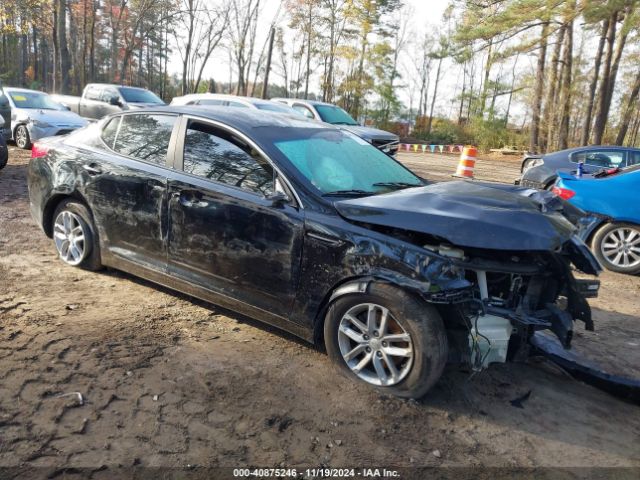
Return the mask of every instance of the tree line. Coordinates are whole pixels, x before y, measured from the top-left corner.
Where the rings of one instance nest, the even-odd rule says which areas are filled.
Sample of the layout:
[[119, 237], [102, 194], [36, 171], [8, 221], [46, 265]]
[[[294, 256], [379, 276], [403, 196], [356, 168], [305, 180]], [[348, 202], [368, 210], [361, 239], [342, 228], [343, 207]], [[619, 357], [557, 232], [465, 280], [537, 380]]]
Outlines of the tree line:
[[[260, 96], [271, 50], [269, 95], [315, 98], [341, 105], [355, 117], [392, 130], [410, 122], [414, 136], [433, 142], [479, 144], [490, 148], [514, 143], [539, 152], [579, 145], [608, 143], [637, 145], [640, 126], [640, 81], [639, 56], [640, 0], [452, 0], [435, 27], [416, 17], [412, 6], [400, 0], [134, 0], [25, 0], [0, 3], [0, 80], [7, 85], [19, 85], [53, 92], [78, 94], [87, 82], [112, 82], [147, 87], [166, 99], [176, 95], [205, 90]], [[273, 30], [272, 50], [264, 33]], [[226, 68], [212, 69], [223, 57]]]

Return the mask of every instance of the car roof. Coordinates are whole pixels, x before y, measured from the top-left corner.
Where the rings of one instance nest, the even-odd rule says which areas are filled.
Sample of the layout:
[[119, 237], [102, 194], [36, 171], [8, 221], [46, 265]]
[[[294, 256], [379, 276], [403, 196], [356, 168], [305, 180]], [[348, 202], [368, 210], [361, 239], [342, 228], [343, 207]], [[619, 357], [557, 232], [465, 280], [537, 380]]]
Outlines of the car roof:
[[251, 130], [257, 127], [272, 126], [270, 127], [327, 129], [339, 130], [331, 125], [313, 121], [302, 116], [284, 115], [257, 109], [235, 109], [223, 106], [197, 105], [168, 105], [166, 106], [152, 107], [119, 113], [114, 115], [124, 115], [144, 113], [172, 113], [192, 115], [223, 123], [235, 128], [246, 134], [250, 135]]
[[276, 97], [278, 98], [273, 98], [270, 100], [277, 101], [293, 101], [304, 104], [315, 105], [319, 105], [336, 106], [336, 105], [329, 103], [317, 100], [302, 99], [296, 98], [290, 98]]
[[634, 150], [638, 151], [640, 148], [629, 147], [616, 145], [586, 145], [588, 146], [576, 147], [567, 149], [548, 153], [547, 155], [563, 154], [568, 154], [581, 151], [588, 150], [602, 151], [621, 150]]
[[85, 88], [90, 86], [95, 87], [107, 87], [122, 88], [126, 88], [142, 90], [148, 90], [147, 88], [141, 87], [131, 86], [118, 84], [106, 83], [90, 83], [85, 86]]
[[253, 105], [262, 104], [270, 104], [271, 102], [267, 100], [255, 97], [239, 96], [228, 94], [206, 93], [198, 93], [194, 94], [189, 94], [174, 98], [191, 99], [216, 99], [232, 101], [237, 101], [242, 103], [255, 104]]
[[3, 87], [4, 91], [7, 92], [21, 92], [36, 93], [41, 94], [48, 95], [48, 93], [36, 90], [29, 89], [17, 87]]

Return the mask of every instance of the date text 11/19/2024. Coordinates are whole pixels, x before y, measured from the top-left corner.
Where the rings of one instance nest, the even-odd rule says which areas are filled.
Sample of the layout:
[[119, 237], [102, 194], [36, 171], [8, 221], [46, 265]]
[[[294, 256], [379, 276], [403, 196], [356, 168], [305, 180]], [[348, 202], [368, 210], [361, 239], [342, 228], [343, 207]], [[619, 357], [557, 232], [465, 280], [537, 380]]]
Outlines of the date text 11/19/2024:
[[242, 468], [233, 470], [233, 476], [236, 478], [248, 477], [249, 478], [303, 478], [307, 479], [328, 478], [399, 478], [400, 474], [397, 470], [382, 468], [315, 468], [299, 469], [277, 468], [257, 468], [253, 469], [245, 468]]

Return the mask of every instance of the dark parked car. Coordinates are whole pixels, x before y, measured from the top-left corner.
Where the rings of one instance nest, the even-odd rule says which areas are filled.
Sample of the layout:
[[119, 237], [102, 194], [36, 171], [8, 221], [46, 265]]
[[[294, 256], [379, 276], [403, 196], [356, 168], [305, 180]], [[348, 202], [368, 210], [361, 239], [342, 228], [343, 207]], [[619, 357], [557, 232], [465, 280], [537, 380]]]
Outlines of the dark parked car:
[[9, 140], [12, 134], [11, 129], [11, 106], [8, 97], [5, 92], [0, 82], [0, 137], [5, 140]]
[[[6, 141], [2, 135], [0, 135], [0, 169], [4, 168], [6, 165], [8, 161], [8, 150]], [[0, 121], [0, 128], [2, 125], [2, 121]]]
[[619, 167], [624, 168], [628, 166], [640, 164], [640, 149], [615, 146], [589, 146], [569, 149], [551, 153], [542, 156], [530, 155], [524, 157], [521, 167], [522, 174], [519, 184], [523, 186], [542, 189], [551, 189], [556, 181], [558, 170], [571, 171], [576, 171], [578, 163], [583, 163], [584, 174], [592, 174], [604, 169]]
[[513, 186], [452, 181], [428, 186], [409, 170], [352, 133], [325, 124], [246, 109], [190, 107], [169, 107], [119, 114], [65, 137], [35, 144], [28, 172], [30, 203], [34, 218], [54, 243], [61, 259], [67, 264], [93, 270], [108, 265], [265, 321], [327, 348], [328, 354], [346, 374], [401, 397], [421, 397], [439, 378], [447, 359], [466, 362], [478, 370], [492, 363], [527, 357], [528, 341], [536, 330], [551, 329], [568, 348], [576, 319], [593, 328], [586, 296], [595, 294], [598, 280], [576, 280], [572, 268], [596, 275], [601, 267], [576, 235], [579, 211], [551, 194]]

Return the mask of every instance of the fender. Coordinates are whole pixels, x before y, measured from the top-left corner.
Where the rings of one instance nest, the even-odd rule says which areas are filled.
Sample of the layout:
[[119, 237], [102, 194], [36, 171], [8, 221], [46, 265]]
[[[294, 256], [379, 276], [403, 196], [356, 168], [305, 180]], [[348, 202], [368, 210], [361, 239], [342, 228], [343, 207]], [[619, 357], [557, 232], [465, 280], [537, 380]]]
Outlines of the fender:
[[325, 315], [330, 305], [338, 299], [349, 295], [368, 292], [371, 283], [385, 283], [395, 286], [400, 289], [409, 291], [420, 296], [425, 302], [434, 304], [463, 302], [469, 299], [471, 283], [465, 282], [455, 282], [455, 290], [433, 293], [429, 283], [398, 274], [394, 272], [381, 270], [371, 275], [353, 278], [347, 280], [334, 287], [325, 298], [314, 320], [313, 328], [314, 332], [314, 343], [321, 344]]

